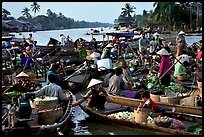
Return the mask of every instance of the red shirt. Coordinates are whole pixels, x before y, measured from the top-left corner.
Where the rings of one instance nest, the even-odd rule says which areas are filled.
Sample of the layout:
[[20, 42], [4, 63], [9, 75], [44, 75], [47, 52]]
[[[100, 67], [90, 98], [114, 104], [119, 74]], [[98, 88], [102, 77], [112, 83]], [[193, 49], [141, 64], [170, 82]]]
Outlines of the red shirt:
[[155, 110], [159, 110], [160, 107], [150, 98], [145, 100], [144, 99], [144, 103], [151, 108]]

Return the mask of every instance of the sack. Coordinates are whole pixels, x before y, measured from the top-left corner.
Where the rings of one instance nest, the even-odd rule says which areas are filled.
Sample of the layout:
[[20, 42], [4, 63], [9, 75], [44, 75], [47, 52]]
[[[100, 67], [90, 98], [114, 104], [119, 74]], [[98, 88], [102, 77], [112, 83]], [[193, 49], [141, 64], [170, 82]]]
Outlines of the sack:
[[169, 127], [169, 128], [176, 129], [184, 129], [185, 127], [182, 121], [175, 119], [174, 118], [170, 126]]

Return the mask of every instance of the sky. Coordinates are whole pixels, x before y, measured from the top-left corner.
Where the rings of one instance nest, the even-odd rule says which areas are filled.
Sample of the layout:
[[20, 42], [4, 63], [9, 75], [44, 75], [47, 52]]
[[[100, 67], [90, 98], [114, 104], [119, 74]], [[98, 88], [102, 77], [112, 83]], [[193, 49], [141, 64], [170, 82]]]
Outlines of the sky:
[[[47, 9], [49, 9], [53, 12], [57, 14], [61, 13], [66, 17], [72, 18], [76, 21], [80, 21], [95, 22], [110, 23], [114, 24], [114, 19], [117, 19], [120, 14], [122, 10], [121, 9], [125, 7], [125, 3], [130, 3], [131, 5], [136, 7], [135, 12], [137, 14], [142, 14], [144, 9], [147, 11], [152, 10], [153, 10], [153, 3], [155, 2], [37, 2], [40, 6], [40, 11], [36, 13], [36, 17], [38, 15], [46, 15]], [[21, 11], [26, 7], [30, 9], [31, 9], [32, 2], [3, 2], [1, 7], [9, 11], [13, 17], [17, 18], [21, 16], [23, 16], [22, 15]], [[32, 10], [30, 10], [30, 14], [33, 16], [34, 14]]]

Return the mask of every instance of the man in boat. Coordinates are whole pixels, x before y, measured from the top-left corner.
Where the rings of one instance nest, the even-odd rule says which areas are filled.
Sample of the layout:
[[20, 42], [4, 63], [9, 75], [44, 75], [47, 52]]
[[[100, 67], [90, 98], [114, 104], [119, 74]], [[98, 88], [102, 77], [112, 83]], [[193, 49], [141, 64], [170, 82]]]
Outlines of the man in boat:
[[123, 77], [122, 79], [122, 75], [123, 71], [122, 73], [122, 68], [118, 67], [119, 68], [115, 68], [115, 72], [114, 72], [115, 74], [109, 79], [108, 92], [109, 94], [118, 95], [122, 95], [120, 96], [124, 95], [123, 92], [122, 88], [124, 84]]
[[47, 71], [46, 83], [44, 84], [48, 85], [49, 83], [48, 77], [50, 74], [54, 74], [56, 78], [56, 84], [60, 85], [60, 74], [59, 76], [58, 71], [60, 68], [59, 64], [53, 63], [52, 63]]
[[66, 42], [66, 36], [65, 38], [64, 34], [60, 34], [60, 46], [63, 47], [65, 46]]
[[107, 94], [103, 87], [100, 85], [104, 82], [97, 79], [91, 79], [91, 80], [88, 85], [87, 87], [88, 91], [83, 97], [83, 98], [80, 99], [72, 104], [73, 108], [74, 107], [80, 104], [86, 100], [88, 99], [87, 104], [88, 107], [99, 109], [104, 109], [105, 101], [106, 103], [106, 98]]
[[163, 107], [161, 107], [154, 102], [150, 97], [150, 94], [146, 91], [145, 91], [141, 94], [142, 104], [141, 102], [137, 109], [137, 111], [141, 111], [141, 108], [150, 108], [154, 110], [154, 112], [158, 113], [162, 113], [166, 111], [165, 110]]
[[36, 91], [34, 91], [35, 97], [44, 96], [57, 97], [60, 103], [63, 102], [65, 102], [70, 99], [70, 96], [68, 96], [65, 94], [60, 86], [56, 84], [56, 78], [54, 74], [49, 74], [51, 75], [48, 75], [49, 84]]
[[139, 41], [139, 52], [142, 63], [142, 66], [144, 66], [145, 59], [144, 61], [144, 58], [146, 57], [144, 57], [147, 53], [147, 48], [149, 45], [149, 40], [145, 37], [145, 33], [142, 33], [140, 38]]

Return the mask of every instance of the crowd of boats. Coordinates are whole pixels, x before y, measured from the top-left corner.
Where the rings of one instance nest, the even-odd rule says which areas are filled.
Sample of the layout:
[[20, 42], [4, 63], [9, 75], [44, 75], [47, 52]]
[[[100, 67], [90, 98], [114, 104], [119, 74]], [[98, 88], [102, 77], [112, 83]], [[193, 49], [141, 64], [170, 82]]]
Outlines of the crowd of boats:
[[[143, 63], [139, 51], [138, 40], [141, 38], [133, 39], [134, 34], [130, 33], [118, 32], [120, 33], [107, 33], [106, 35], [112, 36], [114, 40], [102, 41], [98, 42], [93, 39], [90, 43], [82, 39], [83, 46], [77, 41], [67, 40], [63, 46], [60, 41], [53, 39], [48, 40], [48, 44], [43, 46], [39, 46], [33, 43], [35, 50], [25, 38], [18, 38], [11, 36], [2, 37], [2, 128], [3, 134], [10, 134], [14, 135], [23, 133], [36, 135], [41, 134], [58, 134], [64, 131], [67, 124], [71, 118], [73, 98], [80, 99], [86, 93], [89, 82], [93, 79], [104, 81], [105, 76], [117, 67], [120, 67], [120, 62], [125, 61], [132, 75], [133, 85], [132, 90], [124, 90], [124, 95], [113, 95], [108, 93], [107, 85], [103, 84], [103, 87], [107, 92], [105, 108], [103, 110], [89, 107], [86, 105], [86, 101], [80, 104], [81, 109], [91, 117], [102, 122], [109, 123], [116, 123], [122, 126], [127, 126], [133, 128], [140, 128], [146, 130], [152, 130], [162, 134], [184, 135], [187, 134], [191, 135], [202, 134], [202, 59], [196, 60], [195, 55], [202, 45], [202, 40], [188, 47], [190, 58], [191, 69], [187, 68], [190, 72], [189, 79], [183, 78], [171, 77], [171, 85], [167, 87], [161, 87], [157, 75], [160, 59], [159, 55], [150, 53], [150, 46], [146, 49], [148, 54], [145, 56], [145, 60]], [[47, 78], [47, 72], [52, 64], [59, 64], [58, 73], [61, 79], [61, 89], [68, 95], [72, 96], [65, 106], [59, 105], [56, 103], [57, 98], [47, 98], [43, 97], [38, 99], [26, 93], [34, 91], [44, 86]], [[159, 105], [166, 109], [165, 116], [171, 119], [167, 127], [165, 122], [159, 124], [154, 122], [150, 124], [147, 122], [150, 115], [149, 111], [147, 117], [138, 117], [141, 121], [136, 121], [136, 114], [135, 110], [142, 101], [140, 95], [144, 90], [148, 91], [152, 99]], [[20, 91], [14, 87], [19, 75], [23, 73], [29, 77], [30, 82], [33, 84], [33, 89], [29, 91]], [[171, 57], [173, 63], [175, 60], [176, 46], [163, 41], [162, 47], [169, 45], [172, 52]], [[112, 52], [108, 58], [100, 58], [105, 50], [110, 46]], [[132, 121], [129, 120], [124, 112], [133, 114]], [[151, 111], [152, 118], [160, 116], [160, 114]], [[179, 126], [175, 121], [181, 122], [183, 127]], [[26, 62], [22, 63], [23, 58], [26, 58]], [[119, 111], [121, 116], [116, 116]], [[86, 51], [83, 55], [82, 49]], [[98, 58], [95, 63], [94, 58]], [[171, 127], [173, 123], [175, 127]], [[172, 66], [173, 69], [175, 63]]]

